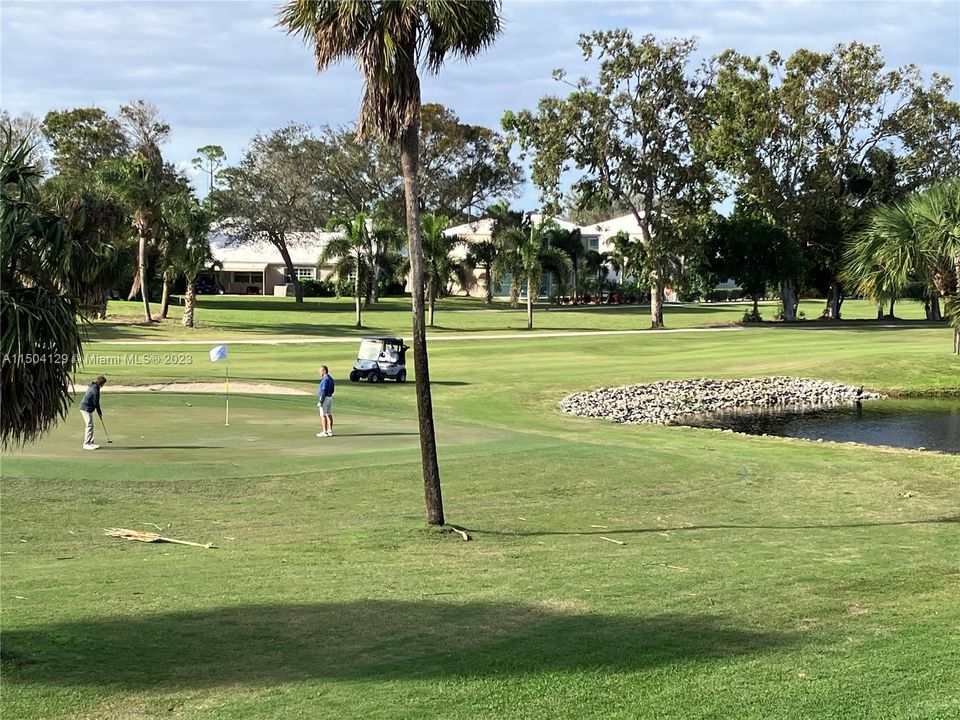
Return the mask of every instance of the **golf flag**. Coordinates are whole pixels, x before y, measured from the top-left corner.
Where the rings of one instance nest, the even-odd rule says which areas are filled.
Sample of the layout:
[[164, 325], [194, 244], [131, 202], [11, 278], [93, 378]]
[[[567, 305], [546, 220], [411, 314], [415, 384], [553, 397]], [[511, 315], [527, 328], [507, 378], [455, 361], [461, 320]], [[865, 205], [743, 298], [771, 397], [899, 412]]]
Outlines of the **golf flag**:
[[229, 426], [229, 371], [228, 348], [226, 344], [222, 344], [215, 347], [209, 351], [209, 355], [212, 362], [216, 362], [223, 358], [226, 361], [225, 366], [225, 381], [224, 385], [225, 395], [225, 426]]

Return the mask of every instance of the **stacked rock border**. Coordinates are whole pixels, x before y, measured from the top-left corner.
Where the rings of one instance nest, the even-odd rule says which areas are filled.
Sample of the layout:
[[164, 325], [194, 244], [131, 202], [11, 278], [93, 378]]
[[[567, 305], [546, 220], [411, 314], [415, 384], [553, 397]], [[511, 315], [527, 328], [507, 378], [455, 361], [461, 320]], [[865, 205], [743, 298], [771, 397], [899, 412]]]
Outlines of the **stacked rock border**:
[[880, 399], [882, 395], [852, 386], [810, 379], [790, 377], [765, 377], [723, 380], [702, 378], [693, 380], [663, 381], [650, 384], [604, 388], [571, 394], [560, 402], [561, 412], [582, 417], [600, 418], [621, 423], [683, 424], [683, 420], [698, 416], [740, 411], [782, 409], [798, 410], [851, 405], [866, 400]]

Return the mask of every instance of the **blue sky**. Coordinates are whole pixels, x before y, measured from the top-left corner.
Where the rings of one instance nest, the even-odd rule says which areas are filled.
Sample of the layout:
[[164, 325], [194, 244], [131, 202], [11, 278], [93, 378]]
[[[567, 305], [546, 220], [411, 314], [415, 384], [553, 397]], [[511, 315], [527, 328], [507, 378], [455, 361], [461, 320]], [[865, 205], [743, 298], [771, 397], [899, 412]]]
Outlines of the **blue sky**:
[[[252, 135], [294, 121], [313, 125], [350, 123], [356, 117], [362, 83], [349, 62], [318, 76], [308, 47], [273, 27], [277, 2], [236, 2], [232, 0], [137, 2], [72, 0], [63, 2], [0, 0], [0, 106], [15, 115], [28, 112], [42, 118], [47, 111], [94, 104], [114, 113], [121, 104], [140, 97], [157, 105], [173, 129], [171, 140], [163, 149], [166, 159], [187, 165], [197, 147], [211, 143], [223, 145], [230, 161], [236, 160]], [[729, 47], [755, 55], [775, 49], [785, 55], [800, 47], [827, 51], [839, 42], [879, 43], [890, 66], [915, 63], [928, 75], [934, 71], [960, 80], [960, 1], [805, 1], [735, 2], [696, 0], [677, 2], [604, 1], [544, 2], [506, 0], [504, 35], [488, 53], [468, 64], [452, 63], [439, 76], [423, 79], [423, 99], [451, 106], [464, 121], [498, 127], [503, 110], [533, 107], [542, 95], [563, 91], [551, 78], [552, 69], [562, 67], [574, 76], [581, 74], [583, 62], [576, 41], [581, 32], [622, 27], [662, 37], [698, 36], [704, 58]], [[537, 193], [529, 187], [519, 204], [534, 206]]]

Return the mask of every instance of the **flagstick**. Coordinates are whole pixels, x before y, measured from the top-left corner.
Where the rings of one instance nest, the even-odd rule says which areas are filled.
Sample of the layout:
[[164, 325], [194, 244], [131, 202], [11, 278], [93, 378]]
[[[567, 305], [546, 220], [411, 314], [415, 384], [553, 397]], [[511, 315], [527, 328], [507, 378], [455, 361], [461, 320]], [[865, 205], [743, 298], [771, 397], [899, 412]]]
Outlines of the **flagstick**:
[[229, 427], [229, 360], [227, 356], [225, 359], [225, 393], [226, 405], [225, 426]]

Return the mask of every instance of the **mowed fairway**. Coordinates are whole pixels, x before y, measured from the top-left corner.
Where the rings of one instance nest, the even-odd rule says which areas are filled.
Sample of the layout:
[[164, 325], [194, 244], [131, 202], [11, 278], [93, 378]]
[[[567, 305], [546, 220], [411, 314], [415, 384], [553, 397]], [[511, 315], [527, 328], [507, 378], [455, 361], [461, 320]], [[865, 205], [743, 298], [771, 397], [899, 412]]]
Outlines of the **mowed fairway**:
[[[3, 715], [13, 718], [838, 718], [951, 718], [960, 715], [959, 644], [960, 456], [736, 435], [684, 428], [620, 426], [559, 415], [555, 406], [567, 392], [598, 386], [684, 377], [794, 374], [907, 392], [960, 393], [960, 360], [950, 354], [950, 332], [942, 328], [764, 328], [720, 332], [435, 342], [431, 359], [447, 520], [470, 531], [474, 541], [425, 525], [413, 385], [352, 385], [345, 379], [356, 347], [346, 343], [230, 346], [231, 376], [312, 391], [321, 361], [338, 377], [335, 438], [319, 439], [315, 404], [310, 396], [232, 396], [230, 427], [224, 427], [222, 397], [161, 392], [102, 395], [113, 445], [83, 454], [77, 410], [41, 442], [3, 457]], [[115, 384], [179, 380], [217, 381], [224, 369], [206, 358], [207, 347], [164, 345], [161, 352], [188, 355], [190, 364], [91, 366], [80, 378], [105, 372]], [[156, 531], [172, 537], [217, 544], [217, 550], [129, 542], [103, 536], [106, 526]], [[105, 355], [154, 351], [116, 340], [87, 350]]]

